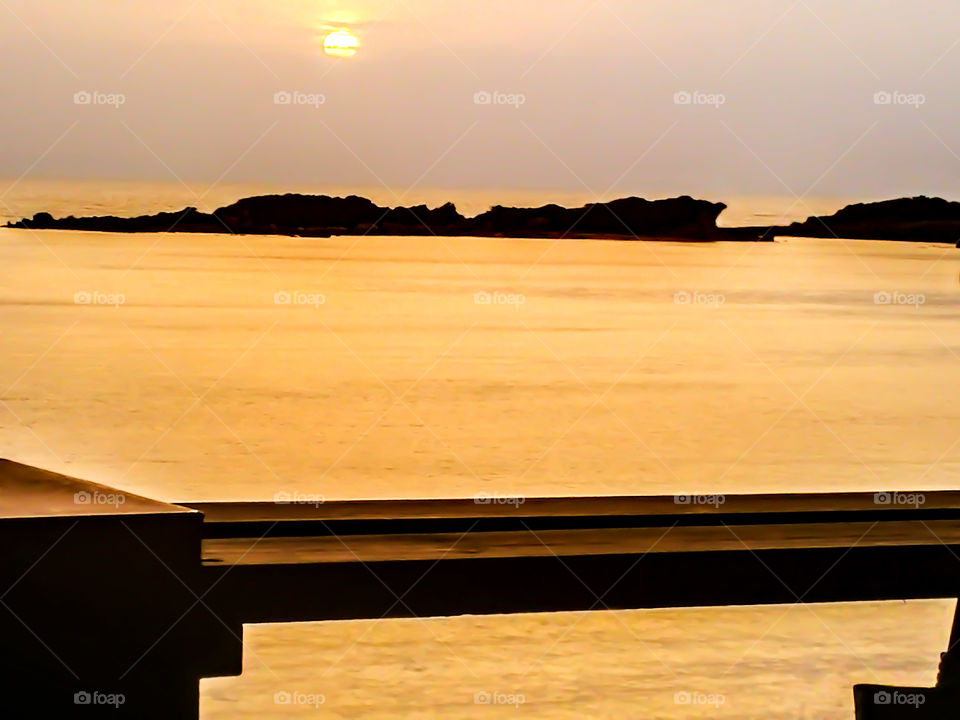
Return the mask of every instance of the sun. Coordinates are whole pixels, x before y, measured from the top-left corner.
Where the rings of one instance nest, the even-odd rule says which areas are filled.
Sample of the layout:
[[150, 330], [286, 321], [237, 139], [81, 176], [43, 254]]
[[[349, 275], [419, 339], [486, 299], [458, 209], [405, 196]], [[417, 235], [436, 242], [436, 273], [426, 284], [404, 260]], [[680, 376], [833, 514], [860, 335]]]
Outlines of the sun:
[[329, 33], [324, 39], [323, 45], [325, 54], [336, 57], [350, 57], [355, 56], [358, 45], [358, 39], [350, 30], [341, 29]]

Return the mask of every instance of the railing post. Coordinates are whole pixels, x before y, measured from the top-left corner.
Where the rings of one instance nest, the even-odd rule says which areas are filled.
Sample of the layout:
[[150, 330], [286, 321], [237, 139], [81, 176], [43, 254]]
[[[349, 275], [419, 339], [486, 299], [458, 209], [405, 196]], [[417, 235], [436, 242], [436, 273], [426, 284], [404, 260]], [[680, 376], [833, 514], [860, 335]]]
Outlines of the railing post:
[[955, 688], [960, 689], [960, 600], [958, 600], [955, 607], [955, 611], [947, 650], [941, 654], [936, 686], [940, 688]]
[[855, 685], [854, 690], [856, 720], [956, 720], [960, 715], [960, 600], [957, 600], [947, 650], [941, 654], [936, 684], [934, 688], [884, 686], [880, 685]]
[[126, 494], [118, 490], [0, 460], [0, 717], [21, 718], [111, 717], [144, 720], [197, 720], [199, 709], [199, 680], [203, 677], [240, 674], [242, 663], [241, 624], [214, 614], [203, 597], [205, 576], [200, 572], [202, 514], [192, 510]]

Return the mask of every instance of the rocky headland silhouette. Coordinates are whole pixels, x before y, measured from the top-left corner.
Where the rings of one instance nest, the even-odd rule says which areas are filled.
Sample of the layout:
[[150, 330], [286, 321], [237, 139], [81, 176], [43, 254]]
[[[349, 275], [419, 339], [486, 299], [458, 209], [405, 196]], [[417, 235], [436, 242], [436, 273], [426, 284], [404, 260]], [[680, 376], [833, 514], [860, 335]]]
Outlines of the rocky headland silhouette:
[[918, 196], [876, 202], [848, 205], [831, 216], [814, 216], [803, 222], [789, 225], [777, 234], [810, 237], [864, 239], [876, 239], [957, 243], [960, 239], [960, 202], [953, 202], [940, 198]]
[[382, 207], [361, 196], [333, 197], [323, 195], [284, 194], [247, 197], [207, 214], [191, 206], [179, 211], [133, 217], [101, 216], [55, 218], [48, 212], [39, 212], [31, 218], [8, 222], [8, 228], [77, 230], [108, 232], [169, 232], [263, 234], [315, 237], [338, 235], [421, 235], [539, 238], [589, 238], [628, 240], [661, 239], [701, 241], [762, 241], [781, 236], [919, 241], [957, 243], [960, 239], [960, 203], [924, 196], [850, 205], [829, 216], [813, 216], [804, 221], [781, 226], [717, 227], [717, 219], [727, 205], [685, 196], [655, 200], [631, 197], [569, 209], [552, 203], [536, 208], [496, 206], [474, 217], [465, 217], [449, 202], [433, 209], [423, 205], [407, 207]]
[[694, 199], [688, 196], [650, 201], [635, 196], [571, 209], [552, 204], [534, 208], [496, 206], [472, 218], [464, 217], [451, 202], [432, 209], [424, 205], [409, 207], [382, 207], [365, 198], [356, 196], [334, 197], [319, 195], [286, 194], [248, 197], [209, 213], [189, 207], [179, 211], [132, 217], [100, 216], [55, 218], [47, 212], [36, 213], [32, 218], [8, 223], [7, 227], [34, 229], [59, 229], [113, 232], [175, 232], [265, 234], [322, 237], [334, 235], [416, 235], [557, 238], [681, 238], [695, 240], [747, 239], [743, 234], [717, 227], [716, 220], [727, 205]]

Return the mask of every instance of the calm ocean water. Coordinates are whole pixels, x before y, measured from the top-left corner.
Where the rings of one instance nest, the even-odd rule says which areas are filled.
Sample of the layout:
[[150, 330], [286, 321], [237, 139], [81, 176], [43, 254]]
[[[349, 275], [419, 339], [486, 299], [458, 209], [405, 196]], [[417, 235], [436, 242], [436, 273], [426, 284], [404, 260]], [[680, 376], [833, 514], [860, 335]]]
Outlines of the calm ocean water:
[[[636, 243], [445, 238], [290, 238], [183, 235], [118, 235], [0, 230], [4, 351], [0, 359], [0, 454], [165, 499], [268, 499], [280, 491], [337, 497], [468, 496], [480, 491], [527, 495], [954, 488], [960, 467], [959, 372], [960, 254], [944, 245], [795, 240], [764, 244]], [[203, 683], [204, 718], [315, 716], [335, 717], [746, 718], [852, 718], [851, 684], [858, 682], [932, 683], [949, 624], [950, 602], [928, 602], [341, 623], [249, 628], [245, 676]], [[36, 212], [137, 214], [191, 204], [211, 208], [268, 188], [187, 188], [179, 186], [22, 182], [5, 195], [0, 210], [7, 218]], [[734, 198], [724, 224], [781, 221], [834, 210], [848, 201], [823, 198], [792, 209], [790, 198]], [[584, 202], [593, 197], [431, 192], [405, 198], [404, 203], [454, 200], [470, 214], [501, 203]], [[315, 705], [278, 705], [276, 692], [314, 696]], [[475, 704], [476, 692], [515, 696], [513, 705]], [[384, 204], [398, 201], [388, 193], [355, 189]], [[712, 698], [713, 704], [683, 703], [684, 698]], [[342, 193], [343, 189], [289, 188]]]

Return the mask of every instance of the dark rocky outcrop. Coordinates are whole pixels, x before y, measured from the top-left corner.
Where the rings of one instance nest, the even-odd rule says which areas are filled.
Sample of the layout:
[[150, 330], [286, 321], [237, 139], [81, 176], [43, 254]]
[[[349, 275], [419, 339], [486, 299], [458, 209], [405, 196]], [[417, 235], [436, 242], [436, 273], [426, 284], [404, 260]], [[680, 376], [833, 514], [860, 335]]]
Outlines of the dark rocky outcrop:
[[417, 235], [511, 237], [633, 239], [669, 238], [692, 240], [771, 240], [776, 236], [899, 240], [960, 243], [960, 203], [937, 198], [917, 197], [850, 205], [830, 216], [813, 217], [785, 226], [718, 228], [715, 222], [726, 205], [694, 199], [688, 196], [653, 201], [632, 197], [570, 209], [554, 204], [533, 208], [496, 206], [470, 219], [460, 214], [451, 202], [433, 209], [423, 206], [382, 208], [366, 198], [289, 194], [248, 197], [208, 214], [191, 207], [178, 211], [128, 218], [109, 216], [55, 218], [43, 211], [31, 218], [8, 223], [6, 227], [36, 229], [61, 229], [115, 232], [188, 232], [319, 236], [342, 235]]
[[699, 240], [760, 239], [754, 234], [718, 228], [715, 221], [726, 205], [683, 197], [651, 201], [634, 197], [572, 208], [550, 205], [537, 208], [517, 208], [497, 206], [473, 218], [464, 218], [450, 202], [433, 209], [424, 206], [386, 208], [378, 206], [366, 198], [351, 196], [343, 198], [295, 194], [248, 197], [210, 213], [203, 213], [192, 207], [180, 211], [128, 218], [110, 216], [53, 218], [49, 213], [39, 212], [32, 218], [9, 223], [8, 227], [35, 229], [61, 229], [115, 232], [201, 232], [314, 236], [373, 234], [385, 235], [461, 235], [569, 238], [591, 237], [625, 239], [662, 237]]
[[794, 223], [785, 227], [775, 228], [776, 234], [809, 237], [865, 239], [877, 239], [956, 243], [960, 238], [960, 203], [937, 198], [917, 197], [849, 205], [831, 216], [812, 217], [801, 223]]
[[176, 212], [163, 212], [155, 214], [128, 218], [114, 216], [70, 217], [56, 219], [46, 212], [37, 213], [30, 219], [7, 223], [6, 227], [33, 229], [65, 229], [110, 232], [161, 232], [173, 228], [182, 232], [225, 232], [223, 226], [218, 224], [212, 215], [199, 212], [192, 206]]
[[537, 208], [517, 208], [498, 206], [466, 222], [466, 230], [474, 234], [511, 236], [515, 237], [564, 235], [576, 237], [589, 236], [622, 236], [673, 237], [719, 239], [725, 233], [717, 228], [716, 219], [726, 206], [721, 203], [712, 203], [684, 196], [676, 198], [652, 201], [634, 197], [615, 200], [608, 203], [596, 203], [577, 208], [566, 208], [553, 204]]

